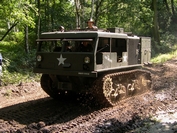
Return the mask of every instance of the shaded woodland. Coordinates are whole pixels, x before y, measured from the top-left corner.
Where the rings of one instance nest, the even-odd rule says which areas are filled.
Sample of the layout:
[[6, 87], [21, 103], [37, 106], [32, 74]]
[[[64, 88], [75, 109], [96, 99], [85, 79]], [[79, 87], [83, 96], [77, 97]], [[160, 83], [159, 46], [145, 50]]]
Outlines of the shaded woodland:
[[79, 27], [82, 28], [86, 27], [86, 22], [91, 18], [95, 21], [95, 25], [99, 28], [103, 29], [106, 28], [117, 27], [124, 28], [124, 31], [131, 32], [136, 35], [140, 36], [144, 36], [151, 37], [152, 43], [152, 57], [175, 50], [176, 50], [177, 20], [177, 0], [108, 0], [5, 0], [0, 0], [0, 51], [4, 58], [4, 73], [20, 72], [26, 72], [26, 68], [31, 71], [34, 64], [35, 53], [36, 45], [36, 40], [42, 32], [51, 31], [56, 31], [60, 26], [64, 26], [66, 30], [75, 29]]

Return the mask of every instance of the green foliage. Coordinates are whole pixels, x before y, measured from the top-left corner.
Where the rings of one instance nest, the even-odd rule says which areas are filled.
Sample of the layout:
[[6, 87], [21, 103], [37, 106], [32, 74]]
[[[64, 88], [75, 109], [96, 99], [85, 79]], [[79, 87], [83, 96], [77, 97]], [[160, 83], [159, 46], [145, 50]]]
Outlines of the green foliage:
[[40, 11], [41, 19], [41, 32], [49, 31], [53, 31], [58, 30], [61, 25], [65, 27], [66, 30], [75, 27], [75, 19], [74, 15], [75, 15], [73, 10], [75, 9], [73, 5], [70, 2], [66, 1], [58, 1], [58, 0], [53, 3], [48, 1], [41, 1]]
[[24, 40], [24, 33], [22, 32], [13, 32], [7, 36], [5, 40], [12, 40], [10, 41], [18, 42], [20, 45]]
[[[163, 63], [177, 56], [177, 40], [176, 36], [169, 32], [165, 32], [167, 33], [161, 34], [161, 41], [160, 45], [155, 44], [155, 45], [152, 45], [152, 57], [153, 57], [151, 61], [156, 64], [159, 63]], [[152, 43], [154, 44], [154, 42]]]
[[175, 35], [169, 32], [167, 32], [162, 34], [161, 35], [161, 44], [170, 48], [172, 48], [176, 45], [177, 39]]
[[20, 45], [15, 42], [8, 42], [2, 41], [1, 43], [0, 41], [1, 52], [3, 56], [3, 72], [2, 81], [5, 85], [10, 84], [12, 84], [22, 82], [28, 82], [34, 80], [39, 80], [39, 76], [38, 74], [34, 74], [32, 71], [34, 64], [35, 50], [30, 50], [32, 51], [28, 54], [27, 55], [24, 51], [24, 48]]
[[0, 5], [0, 13], [1, 19], [4, 19], [4, 21], [12, 23], [17, 22], [18, 22], [22, 25], [27, 25], [31, 27], [34, 27], [35, 25], [34, 20], [35, 19], [31, 16], [33, 11], [36, 13], [37, 10], [34, 5], [29, 3], [29, 1], [25, 0], [5, 0], [7, 1], [2, 1]]
[[[150, 0], [146, 1], [132, 0], [116, 0], [118, 1], [112, 0], [108, 0], [110, 1], [104, 1], [102, 5], [99, 10], [99, 20], [97, 26], [101, 28], [110, 27], [120, 27], [125, 29], [125, 31], [129, 32], [133, 32], [134, 34], [141, 35], [146, 35], [150, 36], [151, 29], [153, 25], [153, 12], [150, 8], [151, 4], [151, 1]], [[98, 0], [101, 1], [103, 0]]]
[[156, 57], [156, 56], [172, 52], [176, 50], [177, 43], [177, 39], [176, 36], [169, 32], [167, 32], [162, 34], [161, 33], [161, 37], [160, 41], [161, 40], [160, 44], [161, 45], [157, 44], [156, 43], [153, 39], [152, 37], [152, 57]]
[[[4, 57], [3, 68], [3, 81], [5, 84], [12, 83], [16, 83], [22, 81], [32, 80], [37, 75], [32, 73], [32, 68], [34, 65], [35, 45], [35, 41], [39, 32], [52, 31], [58, 30], [59, 26], [64, 26], [65, 30], [74, 29], [76, 28], [76, 9], [73, 0], [56, 0], [52, 1], [48, 0], [39, 0], [35, 1], [27, 0], [6, 0], [0, 2], [0, 37], [3, 37], [12, 25], [18, 23], [8, 34], [4, 40], [5, 41], [0, 42], [0, 51]], [[165, 4], [163, 0], [157, 1], [157, 7], [158, 13], [157, 17], [158, 23], [158, 32], [160, 35], [160, 43], [156, 42], [155, 35], [153, 30], [154, 24], [154, 10], [152, 5], [153, 1], [151, 0], [95, 0], [93, 18], [96, 22], [98, 28], [117, 27], [124, 28], [124, 31], [133, 33], [140, 36], [147, 36], [152, 38], [152, 61], [157, 63], [165, 61], [172, 57], [176, 56], [176, 46], [177, 42], [175, 29], [177, 28], [177, 15], [176, 11], [177, 7], [177, 1], [169, 1]], [[85, 22], [90, 18], [91, 8], [91, 1], [80, 1], [80, 6], [79, 13], [81, 17], [81, 27], [85, 27]], [[25, 53], [25, 34], [24, 30], [27, 25], [29, 27], [28, 36], [29, 40], [28, 41], [30, 52], [29, 54]]]

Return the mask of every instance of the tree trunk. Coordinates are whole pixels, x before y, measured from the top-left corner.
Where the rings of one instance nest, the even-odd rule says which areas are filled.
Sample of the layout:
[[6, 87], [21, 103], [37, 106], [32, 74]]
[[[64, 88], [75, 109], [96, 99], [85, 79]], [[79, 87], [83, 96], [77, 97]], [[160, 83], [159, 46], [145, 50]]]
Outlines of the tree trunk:
[[80, 28], [80, 0], [74, 0], [76, 9], [76, 28]]
[[[44, 15], [44, 19], [45, 17], [44, 22], [44, 29], [48, 31], [49, 30], [47, 24], [48, 20], [47, 19], [47, 10], [48, 12], [47, 7], [47, 2], [45, 1], [44, 9], [45, 7], [44, 11], [45, 9]], [[42, 29], [41, 28], [41, 30], [42, 30]]]
[[51, 31], [51, 26], [50, 13], [51, 15], [50, 11], [50, 7], [49, 3], [51, 3], [47, 0], [47, 19], [48, 25], [47, 23], [48, 27], [48, 31]]
[[55, 0], [54, 0], [52, 5], [51, 14], [51, 30], [54, 31], [54, 16], [55, 4]]
[[100, 15], [101, 10], [100, 10], [102, 5], [104, 1], [105, 0], [99, 0], [101, 1], [97, 0], [96, 2], [95, 15], [95, 21], [94, 19], [95, 23], [96, 26]]
[[171, 2], [172, 14], [175, 15], [174, 2], [174, 0], [171, 0]]
[[8, 34], [18, 23], [19, 22], [17, 22], [13, 24], [7, 31], [0, 40], [1, 42]]
[[94, 9], [94, 0], [92, 0], [91, 6], [92, 8], [91, 7], [91, 12], [90, 19], [93, 19]]
[[29, 49], [28, 38], [28, 26], [26, 26], [25, 29], [25, 52], [28, 53], [29, 53]]
[[153, 29], [154, 40], [159, 46], [160, 43], [160, 39], [159, 31], [158, 27], [159, 29], [158, 21], [158, 17], [157, 4], [157, 0], [152, 0], [154, 14], [153, 21], [154, 24]]
[[170, 12], [170, 10], [167, 0], [164, 0], [164, 3], [168, 12]]
[[85, 6], [86, 2], [85, 4], [86, 1], [84, 1], [81, 6], [81, 11], [82, 9], [81, 13], [82, 11], [82, 15], [81, 19], [82, 17], [81, 24], [81, 28], [82, 28], [86, 27], [85, 18]]
[[37, 37], [39, 40], [39, 36], [41, 31], [40, 28], [41, 30], [40, 21], [40, 15], [41, 17], [40, 8], [40, 0], [38, 0], [38, 4], [37, 2], [38, 8], [38, 16], [37, 29]]

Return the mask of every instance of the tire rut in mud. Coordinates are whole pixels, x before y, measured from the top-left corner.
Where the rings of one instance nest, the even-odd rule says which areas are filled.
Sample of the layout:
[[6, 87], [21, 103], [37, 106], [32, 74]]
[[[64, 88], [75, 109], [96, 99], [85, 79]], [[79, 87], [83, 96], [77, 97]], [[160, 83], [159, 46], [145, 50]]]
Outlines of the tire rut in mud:
[[[174, 64], [172, 67], [176, 68], [176, 69], [172, 70], [167, 67], [168, 71], [164, 66], [160, 66], [157, 68], [152, 69], [153, 77], [153, 92], [150, 93], [143, 96], [135, 97], [119, 103], [117, 107], [102, 108], [92, 105], [98, 105], [83, 94], [82, 98], [70, 99], [71, 97], [67, 99], [63, 99], [60, 101], [55, 101], [50, 98], [45, 98], [27, 102], [22, 103], [11, 106], [5, 107], [0, 109], [0, 132], [17, 132], [21, 133], [36, 132], [64, 132], [68, 133], [83, 132], [112, 132], [129, 133], [148, 132], [149, 125], [161, 124], [161, 128], [165, 127], [161, 123], [151, 119], [153, 115], [158, 115], [159, 113], [168, 112], [171, 116], [173, 112], [177, 112], [177, 106], [176, 102], [177, 98], [177, 77], [175, 73], [177, 69]], [[171, 127], [171, 131], [176, 132], [175, 127], [177, 127], [177, 123], [170, 124], [166, 124]], [[170, 75], [164, 74], [166, 72], [171, 72]], [[139, 130], [142, 126], [144, 129]], [[83, 100], [89, 100], [87, 101], [81, 101]]]
[[[22, 103], [6, 107], [0, 109], [0, 127], [2, 126], [3, 128], [3, 123], [9, 123], [9, 128], [3, 129], [4, 132], [15, 131], [24, 132], [22, 131], [34, 130], [38, 130], [43, 127], [46, 126], [54, 124], [67, 122], [78, 117], [78, 116], [88, 114], [97, 109], [98, 108], [93, 106], [91, 107], [87, 106], [87, 107], [84, 105], [90, 105], [92, 104], [86, 104], [87, 100], [83, 101], [80, 101], [84, 99], [81, 97], [88, 97], [85, 95], [73, 95], [75, 96], [70, 96], [62, 97], [64, 98], [58, 100], [54, 100], [50, 98], [44, 98], [32, 101]], [[10, 124], [10, 123], [14, 123], [15, 124]], [[17, 125], [21, 125], [22, 126], [17, 126]], [[27, 127], [23, 126], [27, 125]], [[0, 130], [1, 132], [1, 127]]]
[[[6, 125], [11, 125], [11, 127], [6, 127], [6, 129], [3, 129], [3, 132], [15, 132], [22, 133], [27, 132], [25, 133], [32, 132], [47, 132], [45, 133], [54, 132], [59, 132], [74, 133], [79, 131], [82, 132], [123, 132], [130, 131], [136, 128], [143, 126], [146, 121], [152, 121], [150, 122], [155, 123], [154, 121], [147, 119], [150, 115], [155, 113], [157, 109], [158, 110], [164, 110], [165, 102], [160, 99], [155, 102], [153, 100], [154, 98], [151, 91], [151, 93], [143, 94], [143, 95], [120, 102], [118, 106], [111, 108], [100, 108], [93, 106], [85, 106], [90, 104], [85, 103], [81, 105], [81, 101], [77, 101], [77, 98], [71, 100], [63, 99], [60, 101], [55, 101], [50, 98], [45, 98], [37, 100], [19, 104], [7, 107], [0, 110], [0, 117], [5, 121], [1, 121]], [[4, 125], [2, 124], [0, 127]], [[143, 120], [141, 119], [146, 118]]]

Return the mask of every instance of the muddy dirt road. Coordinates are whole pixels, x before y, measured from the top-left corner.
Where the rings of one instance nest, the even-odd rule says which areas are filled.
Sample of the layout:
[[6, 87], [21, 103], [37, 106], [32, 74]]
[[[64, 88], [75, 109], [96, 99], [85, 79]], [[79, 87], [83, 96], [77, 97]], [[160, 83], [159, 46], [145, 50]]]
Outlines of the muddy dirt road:
[[177, 58], [173, 59], [163, 64], [150, 67], [146, 68], [152, 72], [153, 84], [153, 90], [137, 97], [135, 97], [119, 103], [119, 105], [115, 107], [109, 107], [105, 108], [97, 105], [94, 100], [90, 99], [89, 96], [69, 96], [59, 101], [55, 101], [49, 97], [44, 93], [40, 87], [39, 83], [22, 83], [18, 85], [5, 86], [0, 88], [0, 132], [5, 133], [3, 132], [9, 133], [13, 132], [22, 133], [56, 133], [54, 132], [79, 133], [131, 133], [135, 132], [150, 133], [177, 133], [177, 63]]

